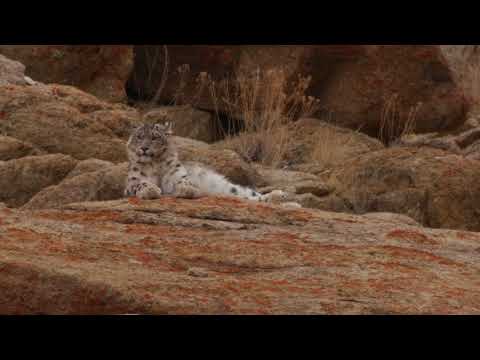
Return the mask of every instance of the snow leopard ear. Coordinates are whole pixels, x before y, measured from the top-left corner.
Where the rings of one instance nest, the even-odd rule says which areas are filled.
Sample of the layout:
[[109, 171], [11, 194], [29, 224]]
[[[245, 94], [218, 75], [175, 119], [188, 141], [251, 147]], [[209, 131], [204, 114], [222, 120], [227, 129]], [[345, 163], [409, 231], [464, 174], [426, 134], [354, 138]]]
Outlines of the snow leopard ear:
[[172, 122], [165, 122], [164, 125], [166, 135], [173, 135], [173, 126]]

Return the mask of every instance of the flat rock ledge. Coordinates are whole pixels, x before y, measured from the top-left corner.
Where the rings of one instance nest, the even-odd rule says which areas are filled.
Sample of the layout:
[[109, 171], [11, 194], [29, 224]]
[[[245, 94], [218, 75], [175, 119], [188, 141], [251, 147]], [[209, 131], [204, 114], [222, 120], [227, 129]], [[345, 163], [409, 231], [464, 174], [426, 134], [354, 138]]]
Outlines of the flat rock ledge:
[[480, 314], [480, 234], [462, 231], [430, 229], [411, 225], [403, 219], [395, 220], [395, 215], [377, 217], [353, 215], [308, 209], [291, 209], [225, 197], [209, 197], [193, 200], [165, 197], [159, 200], [143, 201], [132, 199], [71, 204], [60, 210], [19, 210], [0, 206], [0, 314], [451, 314]]

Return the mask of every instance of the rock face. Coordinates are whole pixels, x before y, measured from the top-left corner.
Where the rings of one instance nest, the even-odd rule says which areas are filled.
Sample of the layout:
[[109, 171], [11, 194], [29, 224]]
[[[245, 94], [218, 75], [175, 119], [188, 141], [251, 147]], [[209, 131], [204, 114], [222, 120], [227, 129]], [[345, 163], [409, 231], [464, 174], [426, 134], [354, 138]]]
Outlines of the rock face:
[[166, 197], [160, 201], [140, 201], [126, 200], [69, 205], [64, 211], [22, 211], [0, 208], [0, 314], [366, 314], [480, 314], [479, 260], [480, 236], [475, 233], [420, 228], [406, 224], [404, 218], [373, 218], [300, 209], [290, 209], [227, 198], [204, 198], [192, 201]]
[[133, 66], [133, 50], [131, 46], [125, 45], [0, 45], [0, 53], [14, 60], [19, 61], [26, 66], [26, 74], [35, 80], [45, 83], [55, 83], [75, 86], [104, 100], [114, 102], [126, 100], [125, 84]]
[[343, 199], [345, 206], [355, 213], [374, 212], [390, 212], [404, 214], [409, 216], [425, 226], [480, 231], [480, 222], [477, 205], [480, 201], [480, 184], [478, 180], [480, 173], [480, 162], [458, 155], [432, 148], [413, 148], [397, 147], [365, 154], [349, 161], [334, 171], [332, 176], [337, 190], [335, 195]]
[[12, 84], [21, 85], [26, 85], [25, 74], [25, 66], [18, 61], [14, 61], [0, 54], [0, 85]]
[[77, 161], [69, 156], [58, 154], [38, 156], [31, 156], [9, 161], [0, 161], [0, 202], [3, 202], [9, 206], [19, 206], [24, 204], [34, 195], [42, 189], [51, 185], [58, 184], [75, 166]]
[[[430, 132], [458, 126], [464, 122], [468, 107], [462, 92], [453, 81], [450, 70], [438, 46], [428, 45], [327, 45], [305, 46], [190, 46], [169, 46], [169, 76], [162, 95], [162, 101], [188, 102], [195, 98], [195, 105], [205, 109], [224, 111], [229, 107], [222, 103], [222, 94], [217, 94], [215, 103], [208, 89], [199, 89], [196, 79], [201, 72], [207, 72], [217, 84], [221, 84], [238, 69], [282, 67], [292, 81], [300, 74], [313, 76], [307, 94], [318, 97], [322, 106], [317, 115], [330, 114], [337, 124], [378, 136], [381, 119], [387, 109], [401, 109], [400, 113], [386, 112], [395, 123], [395, 128], [401, 128], [408, 117], [409, 112], [421, 104], [415, 117], [417, 132]], [[163, 71], [163, 50], [161, 46], [136, 46], [135, 68], [129, 81], [130, 87], [139, 93], [152, 96], [160, 84]], [[189, 72], [178, 71], [184, 63], [189, 65]], [[151, 62], [157, 58], [156, 66]]]
[[368, 56], [344, 63], [328, 80], [320, 97], [325, 106], [333, 115], [338, 124], [359, 129], [377, 136], [382, 112], [388, 103], [395, 101], [394, 106], [402, 112], [393, 116], [400, 116], [399, 122], [406, 122], [409, 113], [421, 101], [421, 105], [416, 115], [416, 132], [430, 132], [460, 126], [465, 120], [465, 116], [468, 108], [462, 92], [454, 83], [450, 69], [437, 46], [378, 45], [380, 46], [370, 46]]
[[25, 86], [5, 85], [0, 87], [0, 134], [6, 135], [31, 144], [45, 152], [66, 154], [81, 160], [93, 158], [115, 162], [126, 161], [125, 143], [131, 129], [140, 123], [139, 115], [136, 110], [120, 105], [113, 105], [99, 100], [93, 96], [70, 86], [45, 85]]

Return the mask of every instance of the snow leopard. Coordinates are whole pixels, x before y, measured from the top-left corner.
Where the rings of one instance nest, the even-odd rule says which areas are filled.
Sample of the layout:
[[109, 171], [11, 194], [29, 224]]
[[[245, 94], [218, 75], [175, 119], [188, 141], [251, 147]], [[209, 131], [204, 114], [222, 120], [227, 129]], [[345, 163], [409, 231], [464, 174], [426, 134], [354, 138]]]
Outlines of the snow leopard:
[[266, 202], [280, 202], [297, 207], [301, 205], [286, 202], [286, 194], [280, 190], [275, 190], [267, 194], [262, 194], [251, 188], [235, 184], [230, 181], [224, 176], [202, 164], [197, 162], [181, 162], [173, 139], [172, 122], [151, 124], [147, 123], [140, 126], [133, 131], [127, 143], [127, 150], [129, 161], [128, 174], [124, 193], [125, 197], [137, 197], [141, 199], [157, 199], [164, 195], [171, 195], [182, 198], [196, 198], [209, 195], [226, 195], [239, 197], [245, 199]]

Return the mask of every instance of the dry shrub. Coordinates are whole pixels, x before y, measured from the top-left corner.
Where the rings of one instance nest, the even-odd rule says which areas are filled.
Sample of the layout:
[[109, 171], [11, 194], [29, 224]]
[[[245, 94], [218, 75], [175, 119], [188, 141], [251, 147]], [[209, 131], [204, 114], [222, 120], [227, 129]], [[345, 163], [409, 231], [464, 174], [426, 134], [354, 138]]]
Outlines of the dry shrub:
[[380, 124], [378, 137], [387, 146], [396, 140], [415, 131], [417, 116], [419, 110], [423, 103], [419, 103], [406, 111], [399, 106], [398, 95], [394, 95], [384, 103], [380, 119]]
[[[274, 167], [280, 166], [291, 145], [291, 135], [295, 128], [295, 120], [303, 116], [308, 116], [315, 112], [318, 107], [318, 100], [305, 94], [310, 82], [311, 78], [299, 75], [293, 83], [289, 83], [286, 73], [282, 67], [274, 67], [267, 69], [257, 67], [253, 70], [243, 69], [236, 72], [233, 76], [218, 83], [214, 81], [206, 74], [201, 75], [207, 83], [217, 115], [217, 119], [220, 119], [220, 103], [224, 114], [231, 120], [227, 123], [233, 123], [237, 118], [242, 120], [242, 128], [235, 142], [236, 146], [235, 150], [248, 161], [254, 161]], [[235, 136], [227, 128], [223, 136], [228, 140]]]

